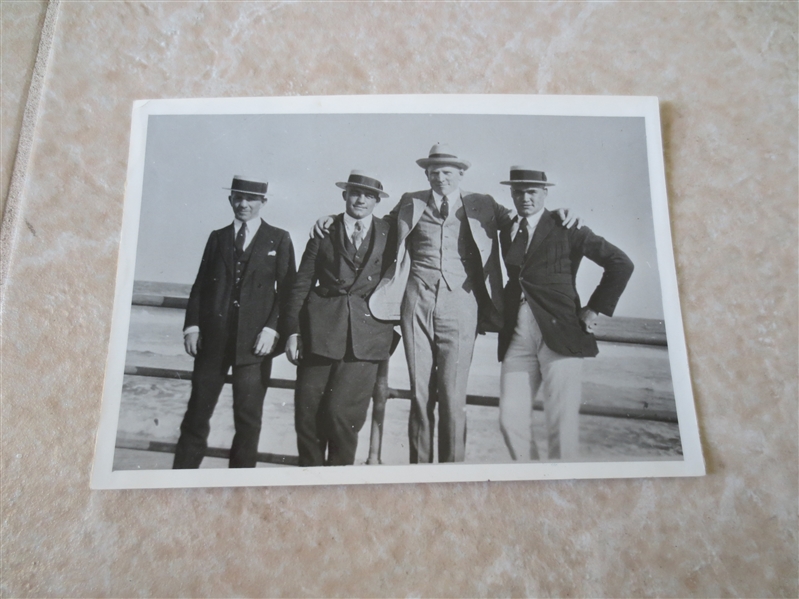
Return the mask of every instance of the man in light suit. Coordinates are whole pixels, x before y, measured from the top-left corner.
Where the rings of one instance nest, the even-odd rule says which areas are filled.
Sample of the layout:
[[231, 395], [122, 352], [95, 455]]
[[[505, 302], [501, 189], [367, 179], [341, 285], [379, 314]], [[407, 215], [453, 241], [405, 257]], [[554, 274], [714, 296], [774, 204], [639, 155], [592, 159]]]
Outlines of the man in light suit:
[[461, 190], [460, 183], [470, 164], [444, 145], [433, 145], [427, 157], [416, 161], [425, 171], [431, 189], [404, 194], [387, 218], [397, 229], [397, 260], [370, 299], [369, 306], [376, 319], [400, 322], [411, 381], [412, 404], [409, 422], [410, 462], [415, 463], [433, 462], [434, 456], [435, 405], [439, 405], [438, 462], [459, 462], [465, 459], [466, 422], [466, 388], [477, 332], [498, 331], [502, 323], [503, 300], [498, 231], [512, 224], [511, 212], [490, 196]]
[[234, 176], [228, 199], [235, 215], [233, 224], [212, 232], [207, 242], [197, 277], [191, 291], [185, 317], [184, 342], [186, 352], [195, 357], [191, 395], [181, 428], [173, 465], [175, 469], [198, 468], [206, 451], [211, 418], [228, 371], [232, 367], [233, 403], [235, 432], [230, 451], [230, 467], [255, 467], [263, 404], [271, 372], [272, 357], [279, 349], [278, 320], [295, 272], [293, 247], [288, 232], [269, 225], [258, 216], [266, 201], [267, 183]]
[[[566, 229], [558, 227], [552, 213], [543, 208], [550, 186], [545, 173], [520, 166], [512, 166], [509, 180], [501, 183], [511, 187], [511, 193], [518, 215], [510, 229], [502, 232], [501, 239], [509, 280], [505, 290], [505, 321], [499, 336], [498, 354], [501, 362], [500, 393], [500, 427], [512, 458], [516, 460], [538, 459], [539, 455], [532, 431], [533, 400], [542, 386], [548, 433], [548, 459], [575, 460], [579, 454], [579, 415], [582, 381], [582, 358], [597, 356], [598, 350], [592, 329], [599, 312], [611, 317], [633, 271], [633, 264], [625, 253], [586, 227]], [[582, 257], [592, 260], [604, 269], [603, 277], [586, 306], [582, 306], [574, 284]]]
[[389, 358], [394, 336], [393, 324], [376, 320], [369, 311], [367, 300], [393, 260], [396, 243], [390, 239], [390, 225], [383, 220], [373, 218], [372, 211], [381, 198], [387, 196], [380, 181], [360, 171], [352, 171], [347, 181], [335, 184], [342, 189], [347, 210], [334, 218], [327, 237], [312, 237], [307, 244], [280, 328], [289, 335], [285, 351], [289, 360], [298, 365], [295, 398], [295, 423], [300, 466], [349, 465], [354, 463], [359, 433], [365, 421], [380, 363]]

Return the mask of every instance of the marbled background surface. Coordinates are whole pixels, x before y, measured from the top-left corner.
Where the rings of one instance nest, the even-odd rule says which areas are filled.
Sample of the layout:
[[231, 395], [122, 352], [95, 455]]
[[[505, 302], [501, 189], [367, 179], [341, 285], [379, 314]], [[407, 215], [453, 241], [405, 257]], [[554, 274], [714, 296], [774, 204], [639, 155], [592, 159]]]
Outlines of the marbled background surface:
[[[3, 225], [5, 279], [2, 300], [2, 530], [0, 590], [4, 596], [698, 596], [797, 597], [797, 558], [797, 9], [797, 3], [363, 3], [357, 2], [181, 3], [64, 2], [57, 6], [57, 20], [21, 195], [10, 198]], [[140, 98], [346, 94], [376, 93], [513, 93], [658, 95], [661, 100], [674, 244], [694, 388], [709, 475], [698, 479], [414, 485], [402, 486], [92, 492], [88, 489], [108, 341], [127, 157], [131, 102]], [[6, 196], [46, 4], [2, 0], [2, 192]]]

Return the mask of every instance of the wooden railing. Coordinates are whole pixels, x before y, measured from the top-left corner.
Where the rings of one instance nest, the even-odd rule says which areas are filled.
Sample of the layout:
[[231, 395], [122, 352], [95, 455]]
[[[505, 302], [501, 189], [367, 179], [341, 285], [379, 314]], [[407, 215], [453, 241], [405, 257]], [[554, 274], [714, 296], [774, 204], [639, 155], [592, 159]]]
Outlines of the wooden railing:
[[[660, 322], [631, 319], [606, 319], [598, 324], [595, 336], [598, 341], [662, 347], [667, 345], [665, 332]], [[158, 284], [137, 281], [134, 285], [132, 304], [136, 306], [162, 308], [185, 309], [187, 304], [187, 286], [182, 285]], [[580, 414], [585, 415], [677, 424], [677, 413], [669, 410], [642, 409], [582, 404]], [[126, 364], [125, 375], [181, 380], [191, 380], [192, 372], [188, 370], [141, 366]], [[116, 448], [174, 453], [176, 444], [122, 436], [117, 439]], [[266, 453], [258, 453], [258, 462], [288, 465], [297, 465], [297, 456]], [[467, 398], [467, 405], [498, 407], [500, 398], [493, 396], [477, 395], [469, 394]], [[295, 380], [272, 378], [269, 384], [272, 388], [295, 389]], [[407, 389], [388, 388], [388, 398], [411, 400], [411, 392]], [[209, 447], [205, 454], [210, 457], [229, 458], [229, 449]], [[166, 294], [154, 292], [152, 288], [173, 288], [175, 293]], [[534, 402], [534, 410], [543, 411], [543, 402]], [[226, 375], [226, 383], [231, 383], [231, 375]], [[629, 323], [635, 320], [634, 326]]]
[[[623, 408], [582, 404], [579, 414], [591, 416], [597, 416], [671, 423], [677, 423], [677, 415], [674, 411], [643, 409]], [[191, 380], [192, 372], [187, 370], [171, 369], [140, 366], [125, 365], [125, 374], [129, 375], [181, 380]], [[498, 407], [499, 403], [499, 398], [495, 396], [475, 395], [469, 394], [467, 398], [467, 405]], [[271, 378], [268, 387], [283, 389], [295, 389], [295, 380]], [[389, 399], [393, 398], [411, 400], [411, 390], [389, 388]], [[542, 402], [534, 402], [534, 409], [542, 412], [543, 406]], [[232, 377], [228, 374], [225, 379], [226, 383], [232, 383]]]

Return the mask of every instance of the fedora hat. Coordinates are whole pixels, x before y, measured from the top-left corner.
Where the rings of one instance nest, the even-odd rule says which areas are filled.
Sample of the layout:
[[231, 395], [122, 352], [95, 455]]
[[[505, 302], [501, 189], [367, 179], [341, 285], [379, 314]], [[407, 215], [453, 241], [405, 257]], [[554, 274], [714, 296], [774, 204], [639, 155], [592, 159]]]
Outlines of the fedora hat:
[[533, 170], [523, 166], [513, 165], [510, 169], [510, 181], [500, 181], [504, 185], [528, 185], [551, 186], [556, 184], [548, 182], [545, 172], [541, 171]]
[[244, 193], [262, 196], [265, 196], [267, 192], [268, 183], [253, 180], [242, 177], [238, 175], [234, 175], [230, 188], [222, 188], [234, 192]]
[[346, 189], [351, 187], [368, 190], [376, 193], [381, 198], [388, 197], [389, 194], [383, 191], [383, 184], [377, 179], [366, 175], [363, 171], [357, 170], [352, 170], [347, 181], [345, 182], [336, 182], [335, 185], [342, 189]]
[[431, 166], [452, 165], [464, 170], [468, 169], [472, 164], [468, 161], [460, 158], [445, 144], [435, 144], [432, 147], [427, 158], [421, 158], [416, 161], [419, 166], [426, 169]]

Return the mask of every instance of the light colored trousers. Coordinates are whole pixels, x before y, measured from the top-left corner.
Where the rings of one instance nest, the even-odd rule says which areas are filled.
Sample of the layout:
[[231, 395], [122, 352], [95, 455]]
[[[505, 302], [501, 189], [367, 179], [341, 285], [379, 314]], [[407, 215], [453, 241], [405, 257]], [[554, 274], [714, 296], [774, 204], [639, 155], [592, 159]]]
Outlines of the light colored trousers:
[[477, 333], [478, 307], [474, 294], [459, 287], [449, 290], [443, 280], [431, 286], [412, 273], [407, 286], [402, 307], [401, 327], [411, 382], [412, 402], [409, 424], [410, 463], [428, 463], [433, 461], [433, 445], [436, 402], [439, 406], [438, 447], [438, 462], [461, 462], [465, 459], [467, 382]]
[[540, 329], [528, 304], [522, 301], [513, 335], [501, 367], [500, 386], [500, 427], [511, 456], [515, 460], [538, 460], [539, 456], [533, 433], [533, 403], [539, 390], [543, 385], [543, 401], [548, 433], [548, 459], [575, 460], [579, 454], [579, 410], [581, 402], [582, 374], [582, 358], [568, 357], [555, 353], [545, 345]]

